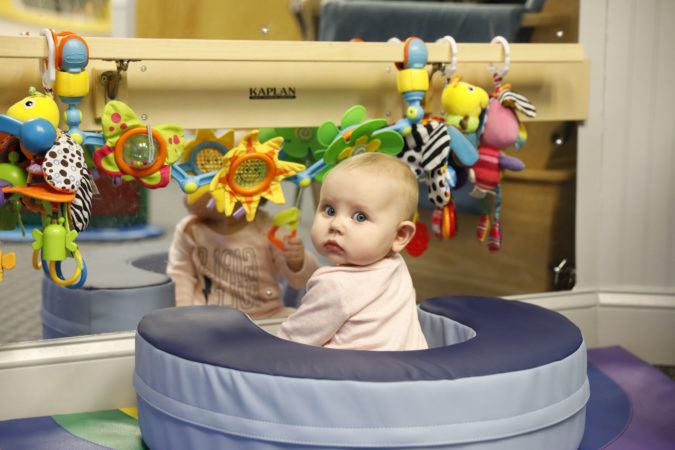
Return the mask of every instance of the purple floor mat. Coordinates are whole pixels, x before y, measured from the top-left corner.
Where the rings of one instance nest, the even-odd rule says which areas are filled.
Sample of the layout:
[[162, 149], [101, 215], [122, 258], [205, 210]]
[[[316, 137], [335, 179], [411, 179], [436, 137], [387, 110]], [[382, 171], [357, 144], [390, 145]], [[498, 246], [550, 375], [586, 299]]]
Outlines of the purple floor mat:
[[620, 450], [660, 450], [675, 449], [675, 382], [658, 370], [620, 347], [608, 347], [588, 350], [589, 376], [591, 387], [591, 397], [587, 409], [586, 431], [580, 449], [585, 450], [597, 449]]

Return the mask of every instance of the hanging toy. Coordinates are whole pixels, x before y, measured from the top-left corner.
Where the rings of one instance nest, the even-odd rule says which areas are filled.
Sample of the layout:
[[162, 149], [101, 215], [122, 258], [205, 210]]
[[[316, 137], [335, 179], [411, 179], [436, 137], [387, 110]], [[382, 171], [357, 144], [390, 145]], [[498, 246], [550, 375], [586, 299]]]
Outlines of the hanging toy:
[[470, 180], [475, 186], [470, 195], [477, 198], [485, 199], [487, 194], [494, 195], [494, 207], [491, 215], [488, 207], [484, 207], [485, 213], [481, 216], [477, 230], [477, 236], [482, 242], [487, 238], [489, 252], [496, 252], [501, 248], [502, 234], [500, 220], [502, 197], [500, 182], [503, 169], [519, 171], [524, 169], [524, 164], [520, 159], [506, 155], [502, 150], [513, 145], [518, 149], [526, 140], [526, 132], [515, 111], [519, 111], [530, 117], [536, 116], [536, 109], [527, 98], [511, 91], [509, 84], [502, 84], [503, 78], [509, 70], [510, 54], [508, 43], [503, 37], [497, 36], [492, 42], [498, 42], [503, 46], [505, 54], [505, 65], [500, 71], [491, 66], [495, 88], [487, 105], [479, 133], [479, 159], [470, 172]]
[[277, 204], [283, 204], [285, 200], [283, 191], [280, 184], [281, 180], [301, 172], [305, 167], [300, 164], [283, 161], [278, 158], [279, 151], [283, 141], [282, 137], [269, 140], [263, 144], [258, 141], [258, 131], [255, 130], [245, 136], [238, 145], [225, 154], [222, 160], [221, 168], [212, 179], [210, 185], [210, 192], [215, 202], [217, 210], [229, 216], [233, 214], [235, 203], [240, 202], [245, 212], [247, 221], [253, 221], [261, 199], [265, 198]]
[[400, 134], [389, 126], [385, 119], [372, 119], [366, 120], [366, 108], [361, 105], [354, 105], [343, 114], [339, 127], [331, 121], [324, 122], [317, 130], [317, 139], [321, 148], [315, 151], [316, 162], [306, 169], [291, 179], [303, 188], [308, 185], [313, 178], [321, 182], [330, 169], [348, 157], [362, 153], [371, 152], [379, 152], [396, 156], [401, 150], [403, 145], [403, 140]]
[[262, 143], [275, 137], [282, 137], [284, 140], [283, 145], [280, 151], [280, 159], [300, 163], [307, 164], [310, 159], [316, 160], [315, 156], [317, 151], [324, 148], [318, 140], [317, 128], [299, 127], [301, 128], [261, 128], [259, 131], [259, 138]]
[[172, 177], [176, 180], [183, 191], [188, 195], [187, 199], [188, 204], [192, 204], [204, 194], [208, 192], [210, 183], [217, 172], [222, 166], [222, 158], [234, 145], [234, 130], [229, 130], [220, 137], [216, 137], [212, 130], [197, 130], [196, 138], [186, 144], [180, 163], [174, 163], [172, 167]]
[[[12, 105], [7, 112], [7, 116], [18, 121], [23, 121], [24, 126], [37, 120], [45, 119], [54, 129], [54, 138], [48, 148], [44, 145], [26, 147], [25, 141], [31, 142], [36, 140], [33, 136], [27, 135], [25, 130], [21, 130], [19, 136], [21, 152], [31, 161], [27, 167], [30, 179], [28, 190], [37, 187], [32, 198], [44, 190], [35, 180], [41, 180], [55, 191], [76, 194], [73, 204], [69, 206], [71, 213], [78, 219], [72, 224], [76, 230], [81, 231], [88, 225], [91, 207], [92, 185], [93, 181], [86, 165], [83, 148], [69, 135], [58, 130], [58, 107], [51, 95], [40, 93], [34, 88], [29, 88], [29, 96]], [[47, 135], [39, 130], [40, 136]]]
[[[50, 204], [46, 205], [47, 213], [43, 220], [43, 230], [34, 229], [32, 234], [34, 241], [32, 245], [33, 251], [33, 267], [38, 270], [42, 268], [47, 276], [58, 285], [73, 288], [80, 288], [86, 280], [86, 266], [75, 241], [79, 232], [70, 228], [64, 203], [52, 210]], [[61, 264], [67, 257], [72, 257], [76, 264], [73, 275], [69, 278], [64, 277], [61, 268]]]
[[[429, 78], [425, 68], [428, 60], [428, 51], [424, 42], [420, 39], [416, 37], [410, 37], [403, 43], [404, 57], [402, 63], [395, 63], [398, 70], [397, 77], [397, 87], [407, 105], [405, 112], [405, 117], [399, 120], [392, 127], [402, 135], [406, 136], [412, 131], [412, 127], [421, 121], [424, 115], [424, 109], [421, 104], [429, 87]], [[398, 41], [396, 38], [389, 41]]]
[[169, 183], [171, 176], [171, 165], [182, 155], [184, 144], [184, 135], [183, 130], [180, 126], [172, 124], [165, 124], [152, 127], [143, 125], [134, 111], [127, 105], [119, 101], [113, 100], [105, 105], [102, 115], [102, 132], [105, 138], [105, 144], [94, 152], [93, 159], [98, 169], [107, 174], [118, 179], [127, 180], [135, 179], [145, 187], [151, 189], [164, 187]]

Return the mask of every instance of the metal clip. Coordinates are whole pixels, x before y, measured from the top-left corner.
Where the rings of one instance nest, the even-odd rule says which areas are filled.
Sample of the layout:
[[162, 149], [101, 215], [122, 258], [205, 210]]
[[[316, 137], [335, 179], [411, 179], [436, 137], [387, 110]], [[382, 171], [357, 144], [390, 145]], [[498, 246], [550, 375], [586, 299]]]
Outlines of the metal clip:
[[116, 71], [107, 71], [101, 74], [100, 81], [105, 87], [105, 90], [107, 98], [112, 100], [116, 99], [119, 91], [119, 87], [122, 77], [122, 72], [126, 72], [130, 62], [137, 62], [141, 60], [133, 60], [108, 60], [116, 62]]

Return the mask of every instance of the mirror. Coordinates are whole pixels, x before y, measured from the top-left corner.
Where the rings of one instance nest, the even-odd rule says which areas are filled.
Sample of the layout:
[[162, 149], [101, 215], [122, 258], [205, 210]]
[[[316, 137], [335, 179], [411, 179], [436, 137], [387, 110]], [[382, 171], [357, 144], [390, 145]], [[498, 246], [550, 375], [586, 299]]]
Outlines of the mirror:
[[[477, 241], [476, 232], [480, 219], [479, 207], [466, 193], [458, 192], [458, 235], [453, 240], [440, 242], [433, 239], [426, 254], [416, 258], [405, 255], [420, 299], [446, 294], [512, 295], [571, 288], [573, 284], [574, 250], [574, 196], [576, 157], [576, 125], [564, 122], [529, 122], [527, 126], [529, 134], [528, 146], [518, 153], [510, 152], [523, 160], [527, 168], [524, 172], [504, 174], [503, 245], [499, 253], [493, 254]], [[97, 182], [101, 195], [96, 227], [101, 229], [139, 227], [145, 235], [143, 240], [92, 242], [79, 240], [85, 259], [94, 253], [115, 252], [122, 255], [126, 248], [138, 255], [154, 255], [167, 250], [176, 224], [187, 212], [179, 200], [182, 194], [175, 182], [159, 190], [147, 190], [129, 183], [117, 187], [104, 177]], [[0, 287], [0, 344], [42, 338], [43, 332], [41, 273], [32, 268], [30, 262], [30, 242], [19, 242], [0, 234], [0, 250], [6, 253], [14, 252], [19, 260], [15, 268], [7, 271]], [[578, 17], [578, 2], [548, 0], [542, 8], [557, 8], [558, 19], [552, 20], [550, 14], [541, 16], [524, 16], [523, 21], [531, 24], [529, 42], [576, 42], [576, 21]], [[255, 39], [301, 39], [301, 31], [283, 2], [273, 2], [276, 13], [252, 35], [242, 35], [238, 38]], [[158, 30], [182, 30], [182, 27], [161, 27], [161, 17], [154, 15], [155, 24], [143, 21], [151, 17], [140, 8], [152, 8], [152, 1], [137, 3], [136, 36], [161, 37]], [[311, 220], [312, 196], [303, 197], [303, 226], [299, 231], [306, 236]], [[193, 3], [190, 15], [211, 14], [209, 7], [217, 7], [207, 1], [195, 8]], [[422, 208], [421, 220], [431, 229], [431, 208]], [[105, 275], [117, 282], [124, 282], [114, 277], [120, 267], [112, 264]], [[170, 37], [231, 38], [236, 36], [193, 35]], [[158, 273], [148, 269], [146, 278], [156, 284]], [[63, 274], [72, 274], [74, 268], [64, 262]], [[282, 16], [289, 22], [274, 22]], [[292, 189], [287, 191], [287, 198], [293, 198]], [[13, 102], [22, 95], [12, 95]], [[288, 35], [274, 34], [286, 30]], [[312, 2], [293, 2], [307, 5]], [[1, 110], [6, 110], [4, 99]]]

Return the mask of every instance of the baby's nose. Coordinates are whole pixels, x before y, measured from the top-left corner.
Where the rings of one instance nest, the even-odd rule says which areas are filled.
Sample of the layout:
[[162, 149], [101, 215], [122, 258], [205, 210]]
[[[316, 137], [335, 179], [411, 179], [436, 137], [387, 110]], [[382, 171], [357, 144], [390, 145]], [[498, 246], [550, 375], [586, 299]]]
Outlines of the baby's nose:
[[330, 224], [330, 231], [333, 232], [342, 233], [344, 230], [344, 220], [339, 216], [335, 216], [331, 219]]

